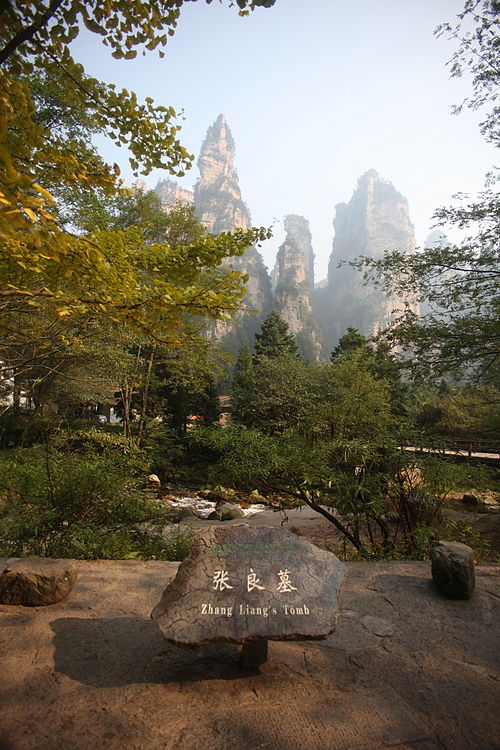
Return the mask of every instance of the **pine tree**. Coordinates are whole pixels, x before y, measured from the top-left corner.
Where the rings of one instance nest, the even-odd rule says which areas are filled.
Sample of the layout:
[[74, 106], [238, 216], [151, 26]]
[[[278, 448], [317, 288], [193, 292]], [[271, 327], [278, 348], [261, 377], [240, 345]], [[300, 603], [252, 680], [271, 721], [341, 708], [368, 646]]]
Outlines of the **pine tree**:
[[249, 406], [251, 408], [255, 391], [255, 376], [251, 351], [249, 345], [245, 342], [241, 347], [239, 351], [234, 373], [232, 384], [232, 416], [234, 421], [239, 423], [248, 425], [250, 422]]
[[355, 327], [349, 326], [332, 353], [330, 359], [333, 362], [340, 356], [358, 349], [363, 349], [369, 351], [368, 339], [362, 334]]
[[299, 350], [294, 335], [288, 332], [288, 325], [276, 310], [272, 310], [263, 322], [261, 328], [261, 332], [255, 335], [255, 357], [259, 358], [263, 356], [275, 358], [288, 355], [291, 356], [300, 357]]

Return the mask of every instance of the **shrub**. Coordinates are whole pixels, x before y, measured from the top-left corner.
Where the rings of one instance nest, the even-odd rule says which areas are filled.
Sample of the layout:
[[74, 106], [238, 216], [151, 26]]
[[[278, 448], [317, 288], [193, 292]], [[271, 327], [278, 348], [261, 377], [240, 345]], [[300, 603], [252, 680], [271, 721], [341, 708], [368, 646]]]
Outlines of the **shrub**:
[[18, 449], [0, 454], [0, 556], [21, 556], [34, 555], [52, 557], [91, 558], [145, 558], [178, 559], [187, 547], [187, 542], [178, 535], [171, 538], [162, 536], [165, 519], [165, 513], [161, 505], [145, 496], [138, 487], [138, 480], [131, 478], [125, 469], [109, 457], [68, 456], [50, 453], [41, 446], [25, 449]]

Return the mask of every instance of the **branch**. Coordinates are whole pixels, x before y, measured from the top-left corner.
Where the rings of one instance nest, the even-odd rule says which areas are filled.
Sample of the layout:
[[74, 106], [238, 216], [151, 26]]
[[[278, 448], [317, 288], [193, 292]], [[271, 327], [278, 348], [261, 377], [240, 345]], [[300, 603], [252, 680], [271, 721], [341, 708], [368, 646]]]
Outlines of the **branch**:
[[32, 24], [12, 38], [0, 52], [0, 64], [4, 63], [17, 49], [21, 44], [33, 38], [37, 31], [46, 26], [64, 0], [51, 0], [48, 9]]
[[299, 486], [298, 490], [301, 497], [310, 508], [324, 516], [329, 521], [352, 543], [355, 548], [359, 551], [361, 547], [359, 543], [347, 528], [332, 514], [331, 514], [322, 507], [313, 502], [303, 490]]

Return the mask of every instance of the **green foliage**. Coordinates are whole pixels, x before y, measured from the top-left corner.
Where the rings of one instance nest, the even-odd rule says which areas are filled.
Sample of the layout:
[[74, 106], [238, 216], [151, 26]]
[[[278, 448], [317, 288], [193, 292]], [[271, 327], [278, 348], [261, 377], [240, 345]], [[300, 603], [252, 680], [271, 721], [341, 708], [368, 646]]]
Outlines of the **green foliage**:
[[269, 434], [282, 434], [285, 430], [298, 428], [307, 423], [312, 397], [311, 388], [312, 384], [308, 365], [297, 356], [288, 354], [277, 357], [260, 355], [254, 363], [255, 388], [240, 399], [240, 416], [244, 424], [258, 428]]
[[335, 348], [331, 355], [331, 361], [333, 362], [339, 357], [360, 349], [366, 351], [367, 353], [371, 353], [371, 349], [369, 348], [368, 339], [353, 326], [348, 327], [346, 332], [340, 339], [338, 344]]
[[88, 453], [68, 455], [49, 451], [41, 446], [4, 452], [0, 456], [0, 556], [38, 556], [80, 558], [101, 558], [180, 559], [187, 554], [191, 541], [188, 532], [164, 533], [164, 509], [139, 490], [141, 482], [130, 477], [130, 465], [122, 462], [114, 451], [118, 441], [98, 438], [89, 431], [87, 435], [81, 434], [74, 444], [81, 452], [86, 445]]
[[285, 355], [292, 356], [300, 356], [295, 338], [288, 330], [288, 325], [276, 310], [272, 310], [263, 322], [261, 326], [261, 332], [255, 335], [255, 357], [258, 358], [263, 356], [270, 357], [280, 357]]
[[154, 422], [148, 426], [146, 437], [142, 445], [142, 449], [147, 456], [148, 460], [148, 470], [158, 476], [162, 482], [168, 481], [172, 482], [184, 478], [184, 450], [174, 430], [168, 429], [162, 424], [158, 422]]
[[234, 422], [247, 425], [251, 424], [253, 420], [252, 406], [255, 402], [256, 392], [256, 378], [251, 350], [246, 341], [240, 348], [235, 366], [232, 383], [232, 418]]
[[148, 451], [137, 447], [136, 443], [112, 427], [91, 427], [80, 429], [62, 430], [53, 434], [50, 440], [50, 447], [59, 454], [69, 457], [81, 457], [92, 461], [104, 459], [111, 462], [118, 471], [122, 471], [129, 477], [139, 477], [149, 470], [150, 458]]
[[470, 441], [480, 440], [484, 448], [488, 446], [495, 447], [500, 429], [500, 419], [498, 395], [497, 389], [490, 385], [486, 386], [477, 385], [461, 388], [451, 388], [425, 401], [416, 417], [418, 423], [426, 436], [434, 437], [457, 438]]
[[384, 515], [390, 510], [384, 500], [392, 460], [390, 446], [356, 440], [325, 440], [312, 443], [293, 430], [283, 435], [266, 435], [254, 429], [230, 426], [225, 428], [200, 429], [189, 435], [190, 446], [199, 452], [205, 451], [211, 465], [209, 479], [245, 489], [256, 489], [269, 492], [277, 492], [288, 497], [294, 503], [303, 502], [327, 517], [355, 548], [365, 553], [367, 543], [362, 529], [372, 523], [378, 526], [385, 538], [380, 545], [388, 544], [388, 531]]
[[[485, 120], [480, 123], [480, 129], [486, 139], [496, 144], [500, 143], [500, 108], [497, 104], [500, 79], [498, 30], [499, 32], [499, 11], [498, 0], [467, 0], [461, 13], [457, 16], [458, 24], [443, 23], [434, 31], [437, 37], [445, 36], [449, 39], [460, 42], [458, 48], [448, 62], [452, 77], [461, 77], [465, 72], [472, 76], [472, 95], [454, 108], [454, 113], [459, 114], [464, 106], [473, 110], [480, 110], [493, 104], [491, 111], [487, 113]], [[467, 31], [467, 25], [471, 20], [474, 27]]]
[[483, 539], [480, 533], [476, 531], [465, 521], [444, 521], [433, 526], [425, 525], [420, 525], [416, 527], [412, 535], [405, 540], [405, 544], [395, 552], [391, 554], [391, 559], [422, 560], [429, 560], [434, 546], [440, 541], [451, 541], [463, 543], [471, 547], [474, 553], [474, 559], [476, 563], [488, 563], [498, 561], [498, 557], [491, 549], [489, 542]]
[[159, 350], [154, 370], [160, 412], [178, 435], [186, 433], [189, 415], [200, 416], [205, 424], [216, 422], [220, 414], [216, 380], [225, 374], [228, 360], [227, 355], [196, 331], [187, 327], [185, 331], [185, 337], [180, 346]]
[[353, 358], [363, 362], [366, 368], [375, 379], [385, 382], [389, 390], [391, 412], [398, 417], [406, 417], [410, 392], [409, 384], [402, 379], [404, 363], [393, 354], [390, 345], [383, 341], [372, 342], [353, 327], [349, 327], [337, 346], [331, 354], [331, 362], [335, 363], [338, 359]]
[[[456, 206], [441, 208], [435, 212], [435, 227], [448, 227], [464, 235], [460, 244], [455, 245], [445, 242], [411, 255], [396, 251], [388, 253], [381, 259], [360, 258], [350, 264], [364, 271], [365, 279], [405, 299], [424, 301], [431, 312], [419, 317], [410, 307], [398, 317], [385, 334], [388, 342], [406, 349], [410, 368], [422, 376], [451, 373], [455, 376], [464, 375], [471, 380], [486, 379], [495, 382], [498, 358], [499, 273], [500, 199], [493, 187], [496, 179], [490, 174], [485, 188], [476, 201], [466, 203], [468, 196], [460, 195], [462, 202]], [[456, 26], [444, 22], [436, 30], [437, 37], [443, 35], [460, 42], [450, 61], [451, 75], [460, 77], [465, 72], [472, 73], [472, 95], [454, 110], [458, 114], [464, 105], [473, 109], [494, 105], [480, 126], [485, 138], [500, 146], [498, 123], [500, 110], [497, 105], [500, 73], [498, 36], [499, 12], [497, 0], [467, 0]]]
[[336, 359], [332, 364], [324, 364], [317, 369], [318, 376], [317, 391], [317, 408], [311, 415], [317, 431], [322, 431], [340, 439], [353, 439], [376, 440], [389, 434], [393, 421], [390, 412], [390, 395], [387, 381], [374, 376], [371, 371], [371, 362], [367, 361], [362, 350], [354, 350], [350, 355]]

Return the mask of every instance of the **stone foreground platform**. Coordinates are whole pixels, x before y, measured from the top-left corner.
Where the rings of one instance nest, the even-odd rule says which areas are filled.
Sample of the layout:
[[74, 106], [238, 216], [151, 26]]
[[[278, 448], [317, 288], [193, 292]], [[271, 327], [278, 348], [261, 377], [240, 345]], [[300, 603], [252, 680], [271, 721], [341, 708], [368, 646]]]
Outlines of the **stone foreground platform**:
[[443, 600], [432, 587], [430, 563], [349, 563], [342, 589], [337, 630], [324, 642], [272, 642], [269, 647], [269, 660], [258, 673], [242, 672], [238, 665], [239, 649], [231, 644], [218, 644], [190, 651], [167, 643], [149, 613], [178, 568], [176, 563], [98, 561], [77, 563], [79, 578], [67, 602], [36, 608], [0, 605], [0, 750], [124, 750], [255, 750], [380, 750], [498, 750], [500, 746], [500, 565], [477, 566], [475, 595], [471, 601]]

